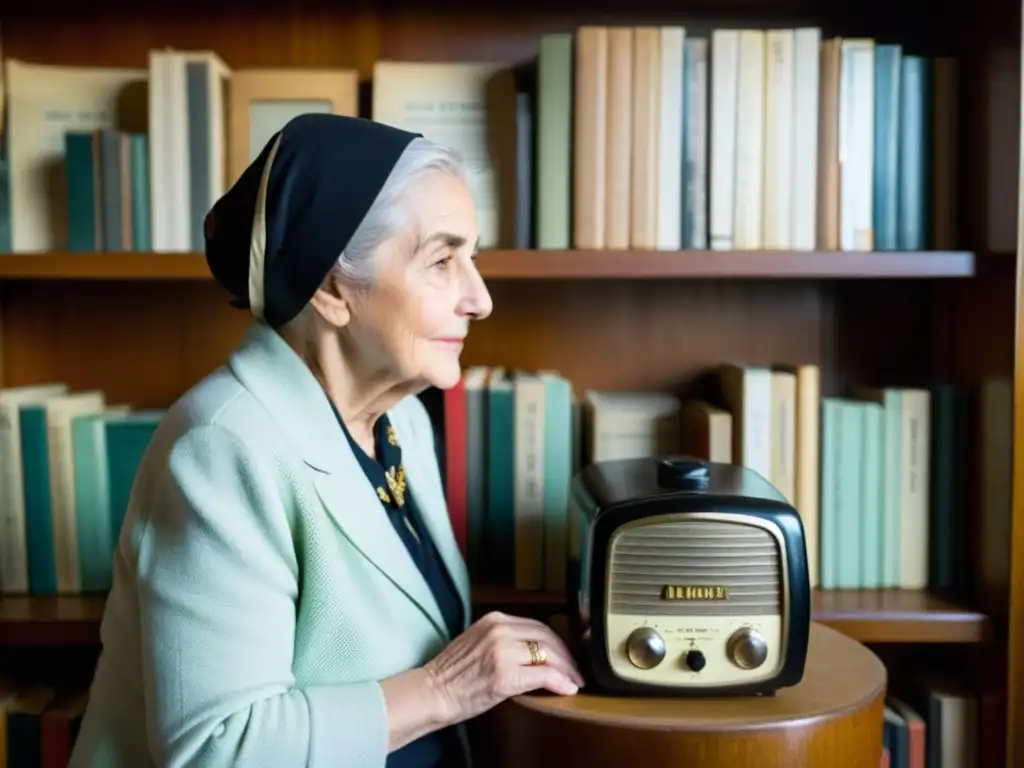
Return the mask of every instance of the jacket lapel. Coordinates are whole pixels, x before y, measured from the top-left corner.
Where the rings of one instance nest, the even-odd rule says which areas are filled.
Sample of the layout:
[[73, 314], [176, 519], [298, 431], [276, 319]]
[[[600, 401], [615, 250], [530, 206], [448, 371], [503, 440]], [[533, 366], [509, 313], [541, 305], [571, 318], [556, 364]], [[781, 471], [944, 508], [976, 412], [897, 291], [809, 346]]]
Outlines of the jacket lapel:
[[315, 473], [314, 484], [324, 506], [353, 545], [424, 612], [443, 636], [448, 636], [444, 619], [427, 583], [395, 531], [380, 502], [353, 455], [349, 450], [343, 463], [355, 465], [331, 474]]
[[[243, 344], [229, 356], [228, 366], [246, 389], [265, 407], [285, 433], [295, 449], [312, 470], [315, 488], [324, 507], [343, 535], [384, 575], [419, 607], [445, 638], [448, 634], [442, 615], [428, 586], [394, 529], [352, 452], [323, 390], [304, 362], [272, 328], [255, 323], [247, 332]], [[417, 496], [416, 500], [420, 505], [433, 503]], [[432, 535], [438, 526], [430, 524]], [[432, 510], [424, 516], [433, 517]]]
[[389, 414], [403, 450], [403, 460], [412, 493], [420, 510], [423, 521], [444, 565], [451, 577], [461, 600], [466, 625], [470, 619], [470, 589], [468, 573], [465, 562], [453, 534], [435, 455], [421, 448], [433, 440], [432, 436], [417, 435], [407, 420], [401, 417], [398, 406], [394, 414]]

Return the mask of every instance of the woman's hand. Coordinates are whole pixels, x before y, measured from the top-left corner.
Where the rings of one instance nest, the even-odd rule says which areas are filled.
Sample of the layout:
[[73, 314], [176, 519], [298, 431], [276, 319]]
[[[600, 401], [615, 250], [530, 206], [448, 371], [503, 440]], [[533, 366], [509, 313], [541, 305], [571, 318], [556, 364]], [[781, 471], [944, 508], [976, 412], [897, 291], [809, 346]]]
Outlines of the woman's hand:
[[[451, 724], [473, 718], [509, 698], [526, 692], [544, 689], [556, 694], [573, 695], [583, 683], [583, 679], [576, 667], [566, 646], [548, 626], [535, 620], [491, 612], [472, 625], [424, 667], [437, 691], [443, 708], [442, 718]], [[546, 658], [545, 664], [531, 665], [530, 641], [535, 641]]]

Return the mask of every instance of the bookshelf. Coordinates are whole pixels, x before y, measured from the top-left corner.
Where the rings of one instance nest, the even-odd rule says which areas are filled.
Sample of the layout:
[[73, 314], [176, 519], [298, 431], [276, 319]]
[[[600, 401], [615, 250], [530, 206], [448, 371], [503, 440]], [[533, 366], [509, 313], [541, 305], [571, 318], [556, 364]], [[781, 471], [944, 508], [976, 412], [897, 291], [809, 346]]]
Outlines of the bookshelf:
[[[814, 619], [865, 643], [903, 643], [958, 644], [981, 643], [990, 639], [991, 628], [984, 613], [965, 609], [925, 591], [880, 590], [867, 592], [818, 591], [814, 593], [812, 607]], [[91, 596], [7, 597], [0, 600], [0, 647], [24, 645], [70, 646], [98, 643], [100, 622], [105, 602], [103, 596]], [[513, 613], [526, 609], [537, 616], [563, 612], [566, 597], [561, 592], [520, 590], [478, 584], [473, 591], [474, 609], [478, 615], [491, 609]]]
[[[762, 364], [805, 359], [821, 366], [823, 393], [837, 394], [865, 381], [924, 382], [938, 377], [969, 385], [987, 377], [1014, 377], [1018, 351], [1017, 179], [1019, 140], [1020, 7], [991, 0], [943, 0], [940, 10], [922, 0], [871, 0], [831, 3], [821, 0], [739, 0], [681, 8], [678, 3], [616, 0], [496, 13], [454, 0], [424, 11], [409, 0], [338, 9], [321, 2], [251, 5], [231, 0], [150, 10], [107, 1], [84, 10], [71, 5], [57, 14], [29, 7], [4, 12], [2, 32], [3, 55], [46, 64], [144, 67], [149, 49], [158, 45], [215, 50], [231, 66], [352, 66], [366, 86], [375, 61], [517, 61], [536, 56], [538, 36], [588, 23], [681, 23], [699, 32], [716, 26], [820, 24], [825, 34], [868, 35], [900, 41], [927, 54], [954, 55], [961, 61], [958, 250], [913, 252], [751, 251], [486, 251], [478, 261], [494, 297], [496, 313], [471, 333], [463, 358], [466, 364], [557, 369], [582, 389], [675, 389], [726, 357]], [[138, 408], [165, 407], [222, 361], [248, 323], [211, 280], [202, 253], [46, 253], [0, 255], [0, 387], [62, 379], [75, 389], [102, 388], [111, 402], [127, 402]], [[864, 642], [906, 647], [947, 645], [968, 656], [987, 688], [1005, 700], [1006, 766], [1024, 761], [1024, 576], [1024, 449], [1016, 449], [1014, 509], [986, 508], [974, 494], [971, 592], [953, 599], [922, 591], [818, 591], [814, 617]], [[12, 598], [0, 598], [0, 651], [27, 646], [52, 648], [97, 643], [102, 597]], [[481, 585], [474, 589], [476, 606], [545, 614], [558, 610], [562, 594], [522, 592]], [[1013, 389], [1024, 393], [1019, 374]]]

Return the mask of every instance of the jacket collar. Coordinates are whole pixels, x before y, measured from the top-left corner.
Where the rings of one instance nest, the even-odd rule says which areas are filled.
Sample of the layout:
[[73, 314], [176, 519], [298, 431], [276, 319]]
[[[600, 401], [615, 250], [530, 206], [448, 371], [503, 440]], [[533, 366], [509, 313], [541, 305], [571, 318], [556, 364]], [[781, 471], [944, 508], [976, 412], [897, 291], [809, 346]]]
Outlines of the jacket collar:
[[[442, 615], [427, 584], [394, 529], [352, 451], [324, 391], [303, 360], [271, 327], [257, 323], [249, 328], [241, 345], [228, 357], [228, 368], [276, 421], [305, 463], [313, 470], [313, 482], [324, 506], [339, 529], [369, 561], [420, 607], [444, 637], [449, 637]], [[388, 413], [404, 450], [403, 457], [408, 482], [439, 553], [459, 591], [467, 618], [469, 614], [468, 585], [464, 564], [447, 521], [447, 509], [436, 469], [432, 469], [421, 454], [425, 436], [417, 435], [401, 405]]]
[[261, 323], [253, 323], [246, 332], [243, 342], [228, 358], [228, 367], [244, 386], [274, 418], [307, 464], [318, 472], [328, 473], [339, 468], [339, 456], [350, 453], [345, 436], [338, 426], [329, 401], [323, 389], [306, 364], [275, 330]]

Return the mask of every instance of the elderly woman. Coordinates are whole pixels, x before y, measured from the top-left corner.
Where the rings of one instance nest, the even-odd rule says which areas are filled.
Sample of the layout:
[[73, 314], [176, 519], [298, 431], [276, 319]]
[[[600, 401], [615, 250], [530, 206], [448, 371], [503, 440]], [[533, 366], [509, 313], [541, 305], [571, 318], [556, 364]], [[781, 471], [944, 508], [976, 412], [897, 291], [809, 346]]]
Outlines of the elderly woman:
[[460, 353], [471, 322], [489, 315], [492, 302], [474, 263], [477, 221], [458, 158], [420, 137], [364, 119], [308, 114], [289, 122], [213, 209], [206, 223], [207, 257], [214, 275], [256, 319], [228, 361], [171, 407], [141, 464], [116, 555], [115, 579], [102, 624], [103, 647], [71, 765], [109, 768], [155, 766], [464, 766], [468, 759], [463, 723], [510, 696], [538, 689], [571, 696], [583, 682], [563, 643], [541, 622], [494, 613], [467, 627], [470, 608], [467, 573], [450, 528], [428, 418], [415, 393], [427, 386], [450, 387], [460, 379]]

